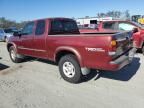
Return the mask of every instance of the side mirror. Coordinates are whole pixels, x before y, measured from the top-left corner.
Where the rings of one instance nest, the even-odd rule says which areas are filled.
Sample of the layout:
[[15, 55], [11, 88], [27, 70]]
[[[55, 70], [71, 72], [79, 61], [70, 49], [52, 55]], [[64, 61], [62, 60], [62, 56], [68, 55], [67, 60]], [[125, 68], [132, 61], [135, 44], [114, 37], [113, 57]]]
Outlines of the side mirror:
[[133, 33], [135, 33], [139, 31], [138, 28], [133, 28]]
[[21, 36], [21, 33], [17, 31], [13, 33], [13, 36], [18, 37], [16, 36]]

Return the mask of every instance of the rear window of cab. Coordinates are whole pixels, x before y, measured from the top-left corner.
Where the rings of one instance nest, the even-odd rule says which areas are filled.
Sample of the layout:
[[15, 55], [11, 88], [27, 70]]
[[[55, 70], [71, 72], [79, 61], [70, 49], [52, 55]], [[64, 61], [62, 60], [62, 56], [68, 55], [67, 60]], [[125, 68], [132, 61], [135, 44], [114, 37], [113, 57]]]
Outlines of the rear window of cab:
[[75, 21], [71, 20], [53, 20], [51, 23], [51, 27], [50, 34], [54, 34], [52, 35], [57, 34], [80, 34], [79, 31], [79, 30]]

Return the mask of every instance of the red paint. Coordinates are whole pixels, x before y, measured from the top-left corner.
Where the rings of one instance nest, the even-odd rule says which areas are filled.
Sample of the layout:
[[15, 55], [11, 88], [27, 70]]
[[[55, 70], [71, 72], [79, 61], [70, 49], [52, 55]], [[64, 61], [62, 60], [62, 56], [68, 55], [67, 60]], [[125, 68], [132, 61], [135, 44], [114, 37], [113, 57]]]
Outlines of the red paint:
[[137, 48], [142, 48], [144, 45], [144, 26], [143, 28], [140, 26], [130, 21], [124, 21], [118, 20], [115, 20], [111, 21], [104, 21], [99, 23], [101, 24], [99, 24], [97, 29], [80, 29], [80, 32], [83, 33], [94, 32], [92, 33], [99, 32], [106, 32], [119, 31], [118, 26], [115, 30], [108, 28], [110, 29], [104, 29], [103, 26], [105, 22], [113, 22], [118, 24], [116, 25], [117, 27], [119, 23], [126, 23], [127, 25], [127, 23], [131, 25], [135, 26], [135, 28], [138, 28], [138, 32], [134, 33], [133, 36], [134, 42], [134, 46]]
[[[125, 56], [126, 52], [132, 47], [126, 47], [131, 43], [127, 40], [124, 40], [120, 42], [117, 42], [117, 45], [114, 49], [111, 45], [111, 42], [113, 39], [116, 40], [122, 36], [120, 35], [127, 35], [127, 33], [114, 34], [110, 33], [105, 34], [101, 33], [102, 34], [97, 33], [93, 34], [74, 34], [76, 31], [71, 34], [72, 35], [67, 34], [63, 34], [59, 35], [55, 34], [56, 35], [49, 35], [49, 33], [51, 29], [51, 21], [54, 20], [68, 20], [72, 21], [74, 20], [63, 18], [51, 18], [47, 19], [44, 19], [46, 23], [45, 30], [44, 34], [37, 36], [35, 34], [36, 25], [35, 24], [32, 35], [27, 36], [23, 35], [19, 37], [20, 36], [14, 36], [9, 39], [8, 45], [11, 44], [16, 46], [18, 54], [19, 53], [20, 54], [41, 58], [51, 60], [56, 62], [56, 58], [58, 53], [62, 51], [66, 51], [75, 54], [79, 62], [81, 67], [85, 67], [90, 68], [105, 70], [117, 70], [125, 66], [127, 62], [126, 60], [121, 63], [117, 64], [110, 64], [111, 61], [114, 61], [123, 56]], [[108, 54], [109, 52], [114, 51], [116, 52], [121, 46], [124, 50], [113, 57]], [[92, 48], [93, 51], [88, 51], [87, 48]], [[35, 22], [34, 24], [38, 23], [36, 22], [38, 21], [34, 21]], [[23, 48], [18, 48], [21, 47]]]

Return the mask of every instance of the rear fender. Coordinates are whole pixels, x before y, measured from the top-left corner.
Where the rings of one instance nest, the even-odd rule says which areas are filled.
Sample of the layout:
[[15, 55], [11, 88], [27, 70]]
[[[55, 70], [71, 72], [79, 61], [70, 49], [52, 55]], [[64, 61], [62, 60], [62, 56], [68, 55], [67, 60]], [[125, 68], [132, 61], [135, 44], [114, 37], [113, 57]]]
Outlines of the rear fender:
[[58, 47], [55, 52], [54, 59], [55, 62], [56, 60], [56, 55], [61, 52], [63, 51], [67, 51], [73, 53], [76, 57], [81, 67], [83, 67], [83, 63], [82, 58], [80, 54], [76, 49], [72, 47], [62, 46], [63, 47]]

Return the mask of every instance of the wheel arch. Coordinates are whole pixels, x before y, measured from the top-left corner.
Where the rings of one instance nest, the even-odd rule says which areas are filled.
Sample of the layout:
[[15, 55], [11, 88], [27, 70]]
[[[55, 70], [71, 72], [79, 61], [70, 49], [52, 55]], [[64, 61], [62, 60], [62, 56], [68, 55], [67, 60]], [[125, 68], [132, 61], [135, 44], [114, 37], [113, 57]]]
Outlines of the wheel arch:
[[9, 49], [12, 45], [13, 46], [16, 48], [16, 45], [13, 43], [7, 43], [7, 50], [9, 53]]
[[60, 48], [57, 48], [56, 52], [55, 50], [54, 60], [57, 64], [58, 63], [61, 57], [62, 57], [68, 54], [72, 54], [75, 55], [81, 67], [83, 66], [83, 63], [82, 58], [80, 54], [75, 48], [71, 47], [58, 47]]

